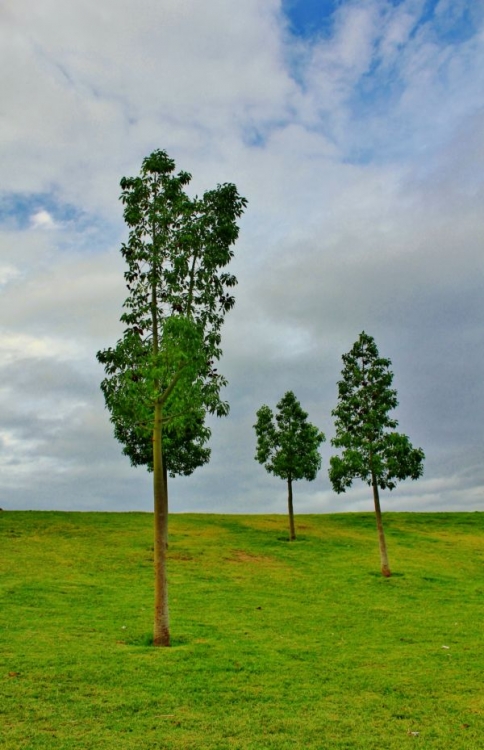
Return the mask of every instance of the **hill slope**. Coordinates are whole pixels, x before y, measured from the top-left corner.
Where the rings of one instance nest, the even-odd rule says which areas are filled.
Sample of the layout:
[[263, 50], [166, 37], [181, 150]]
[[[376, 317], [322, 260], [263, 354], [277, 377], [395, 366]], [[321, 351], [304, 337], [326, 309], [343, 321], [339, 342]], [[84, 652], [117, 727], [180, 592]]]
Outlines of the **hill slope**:
[[417, 742], [426, 749], [483, 748], [484, 724], [482, 622], [484, 514], [384, 514], [393, 578], [381, 577], [374, 517], [369, 513], [296, 517], [299, 540], [288, 544], [285, 516], [174, 515], [170, 520], [169, 566], [172, 649], [155, 649], [149, 646], [152, 617], [152, 517], [148, 514], [94, 514], [43, 512], [0, 512], [0, 746], [6, 750], [76, 749], [265, 750], [345, 748], [397, 750]]

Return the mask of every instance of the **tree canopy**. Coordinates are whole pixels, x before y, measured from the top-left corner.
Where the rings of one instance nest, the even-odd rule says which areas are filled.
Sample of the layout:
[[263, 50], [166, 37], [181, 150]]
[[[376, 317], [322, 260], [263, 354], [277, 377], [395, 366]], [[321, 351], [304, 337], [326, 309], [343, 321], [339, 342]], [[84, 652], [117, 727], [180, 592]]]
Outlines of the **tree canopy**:
[[[136, 399], [126, 399], [125, 379], [119, 371], [118, 376], [105, 379], [102, 384], [106, 402], [109, 406], [116, 439], [123, 445], [123, 453], [128, 456], [133, 466], [146, 466], [149, 472], [153, 471], [153, 443], [152, 426], [149, 419], [143, 419], [140, 415], [140, 405]], [[198, 414], [194, 406], [190, 413], [190, 418], [174, 427], [167, 420], [162, 435], [164, 468], [170, 476], [183, 475], [187, 476], [210, 460], [211, 450], [207, 445], [211, 432], [205, 423], [205, 411], [200, 407]], [[130, 373], [135, 382], [140, 382], [141, 374], [137, 370], [133, 356]], [[143, 360], [149, 357], [150, 342], [146, 341], [143, 350]]]

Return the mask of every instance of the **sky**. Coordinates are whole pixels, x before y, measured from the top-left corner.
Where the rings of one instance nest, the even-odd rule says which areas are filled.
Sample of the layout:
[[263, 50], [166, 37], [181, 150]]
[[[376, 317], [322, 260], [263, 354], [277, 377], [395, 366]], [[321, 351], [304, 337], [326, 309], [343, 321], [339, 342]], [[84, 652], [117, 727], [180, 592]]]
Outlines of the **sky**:
[[94, 355], [120, 338], [122, 304], [126, 296], [120, 247], [127, 238], [119, 197], [121, 177], [138, 175], [143, 158], [156, 149], [165, 149], [178, 167], [193, 174], [190, 190], [196, 195], [230, 181], [248, 201], [230, 270], [237, 275], [236, 304], [224, 323], [220, 370], [228, 379], [229, 417], [211, 420], [211, 463], [169, 485], [172, 512], [286, 513], [286, 486], [255, 461], [255, 413], [263, 403], [273, 408], [287, 390], [293, 390], [313, 423], [326, 433], [321, 470], [314, 482], [299, 481], [294, 486], [295, 513], [354, 512], [372, 510], [371, 488], [358, 481], [342, 496], [332, 492], [327, 472], [342, 359], [363, 330], [374, 337], [382, 356], [391, 359], [399, 405], [395, 413], [401, 431], [426, 453], [424, 476], [381, 494], [383, 511], [484, 510], [484, 329], [484, 4], [475, 0], [172, 0], [35, 0], [4, 0], [0, 5], [0, 160], [0, 508], [150, 512], [152, 505], [151, 476], [142, 468], [132, 468], [115, 439], [99, 386], [104, 373]]

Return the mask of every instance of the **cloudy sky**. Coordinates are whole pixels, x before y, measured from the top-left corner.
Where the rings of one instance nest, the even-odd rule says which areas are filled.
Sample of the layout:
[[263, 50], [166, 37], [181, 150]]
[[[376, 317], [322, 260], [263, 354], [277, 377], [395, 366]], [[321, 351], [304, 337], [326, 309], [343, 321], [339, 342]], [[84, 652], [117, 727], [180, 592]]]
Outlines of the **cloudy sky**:
[[400, 404], [396, 413], [402, 431], [426, 453], [425, 475], [419, 482], [405, 482], [381, 498], [385, 510], [484, 510], [484, 355], [483, 336], [484, 294], [484, 4], [473, 0], [145, 0], [4, 0], [0, 5], [1, 66], [0, 143], [0, 507], [12, 509], [151, 510], [151, 477], [142, 469], [132, 469], [114, 438], [99, 387], [103, 374], [95, 352], [116, 342], [125, 290], [120, 245], [127, 237], [119, 197], [119, 179], [138, 174], [142, 159], [156, 148], [165, 149], [181, 169], [193, 173], [192, 193], [233, 181], [248, 200], [232, 270], [238, 277], [237, 302], [224, 327], [222, 370], [229, 380], [230, 417], [213, 422], [212, 462], [189, 478], [174, 479], [169, 487], [172, 511], [286, 512], [285, 486], [255, 462], [254, 412], [265, 402], [273, 408], [286, 390], [293, 389], [314, 423], [327, 434], [322, 469], [315, 482], [295, 485], [295, 512], [371, 510], [370, 488], [359, 482], [341, 497], [331, 492], [327, 472], [341, 359], [363, 330], [374, 336], [382, 356], [391, 358]]

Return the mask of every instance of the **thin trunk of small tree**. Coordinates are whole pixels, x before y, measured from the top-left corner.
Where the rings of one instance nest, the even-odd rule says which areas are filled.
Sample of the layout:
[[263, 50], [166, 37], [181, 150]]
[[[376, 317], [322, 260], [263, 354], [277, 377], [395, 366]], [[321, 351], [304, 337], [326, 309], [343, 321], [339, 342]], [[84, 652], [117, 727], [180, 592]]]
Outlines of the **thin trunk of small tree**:
[[153, 467], [154, 489], [154, 557], [155, 591], [154, 627], [153, 644], [157, 646], [170, 646], [168, 598], [166, 566], [168, 516], [168, 505], [167, 488], [164, 477], [162, 449], [161, 407], [156, 403], [153, 436]]
[[391, 576], [386, 545], [381, 513], [378, 486], [376, 476], [372, 470], [372, 482], [374, 502], [378, 533], [381, 562], [381, 571], [383, 576], [387, 577]]
[[293, 508], [293, 503], [292, 480], [290, 476], [288, 479], [288, 505], [289, 515], [290, 537], [291, 542], [296, 539]]

